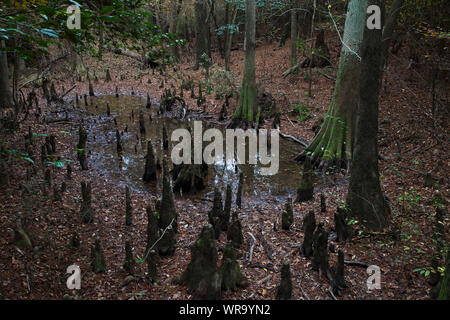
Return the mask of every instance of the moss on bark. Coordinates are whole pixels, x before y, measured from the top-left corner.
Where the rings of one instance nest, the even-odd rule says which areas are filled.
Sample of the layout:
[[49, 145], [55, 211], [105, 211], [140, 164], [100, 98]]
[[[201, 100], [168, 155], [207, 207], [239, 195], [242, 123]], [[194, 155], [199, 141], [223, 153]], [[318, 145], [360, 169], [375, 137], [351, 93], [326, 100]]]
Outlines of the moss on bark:
[[220, 271], [222, 279], [222, 290], [235, 290], [239, 287], [244, 287], [248, 285], [247, 279], [241, 273], [239, 264], [236, 259], [235, 249], [234, 251], [233, 243], [230, 241], [225, 245]]

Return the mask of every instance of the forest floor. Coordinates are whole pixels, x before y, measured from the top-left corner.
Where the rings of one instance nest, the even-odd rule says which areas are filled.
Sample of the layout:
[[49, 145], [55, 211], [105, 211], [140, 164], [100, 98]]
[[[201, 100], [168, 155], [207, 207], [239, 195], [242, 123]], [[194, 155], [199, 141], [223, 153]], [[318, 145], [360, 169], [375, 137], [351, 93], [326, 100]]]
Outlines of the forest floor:
[[[66, 182], [67, 190], [60, 201], [53, 201], [42, 193], [41, 186], [44, 170], [37, 159], [37, 174], [28, 181], [25, 174], [32, 165], [23, 160], [12, 157], [9, 164], [10, 184], [0, 194], [1, 211], [0, 222], [0, 299], [59, 299], [71, 297], [77, 299], [188, 299], [192, 297], [185, 287], [173, 284], [172, 280], [183, 272], [190, 260], [190, 244], [196, 240], [207, 219], [210, 203], [193, 199], [176, 197], [176, 205], [179, 216], [179, 231], [174, 256], [157, 260], [159, 279], [154, 285], [145, 280], [146, 263], [137, 263], [134, 280], [126, 284], [122, 282], [128, 276], [122, 267], [125, 256], [124, 239], [130, 239], [135, 257], [141, 259], [145, 251], [147, 218], [145, 208], [160, 196], [155, 193], [132, 193], [134, 226], [125, 226], [125, 189], [94, 170], [81, 171], [76, 156], [78, 122], [70, 121], [47, 124], [42, 117], [29, 116], [15, 133], [1, 133], [1, 139], [6, 149], [24, 151], [24, 137], [30, 127], [36, 134], [55, 134], [57, 155], [64, 159], [72, 159], [72, 180], [66, 180], [66, 169], [52, 168], [52, 183]], [[351, 241], [336, 243], [332, 231], [329, 243], [345, 251], [345, 259], [379, 266], [381, 270], [381, 289], [369, 291], [366, 285], [368, 275], [365, 268], [346, 265], [345, 277], [350, 285], [337, 299], [427, 299], [431, 288], [425, 275], [414, 270], [429, 267], [435, 248], [432, 239], [435, 212], [431, 198], [437, 188], [447, 200], [449, 196], [449, 127], [446, 112], [434, 122], [431, 107], [431, 94], [425, 70], [408, 68], [409, 61], [406, 48], [391, 58], [381, 91], [379, 144], [381, 181], [384, 193], [390, 200], [392, 216], [401, 233], [400, 240], [394, 240], [389, 231], [377, 233], [369, 232], [357, 224]], [[302, 221], [307, 212], [314, 209], [317, 219], [323, 221], [327, 230], [334, 230], [333, 216], [337, 206], [345, 200], [348, 180], [345, 171], [329, 175], [330, 185], [320, 191], [326, 195], [327, 211], [320, 214], [320, 193], [316, 191], [314, 201], [294, 205], [294, 223], [289, 231], [274, 228], [274, 223], [280, 225], [282, 207], [274, 197], [256, 198], [250, 195], [254, 192], [244, 186], [243, 207], [238, 213], [243, 225], [244, 244], [237, 250], [242, 272], [249, 280], [250, 286], [233, 292], [222, 292], [222, 299], [274, 299], [280, 279], [280, 269], [283, 261], [289, 261], [291, 266], [294, 299], [330, 299], [328, 280], [311, 269], [311, 261], [300, 254], [298, 248], [303, 240]], [[332, 96], [340, 46], [337, 35], [326, 35], [334, 67], [313, 71], [312, 98], [304, 94], [308, 91], [307, 69], [283, 79], [282, 73], [289, 68], [290, 44], [280, 49], [277, 44], [263, 43], [258, 45], [256, 55], [257, 79], [274, 98], [281, 113], [281, 132], [308, 142], [315, 136], [312, 128], [315, 122], [326, 113]], [[96, 94], [114, 94], [117, 85], [121, 94], [149, 95], [158, 100], [163, 90], [160, 86], [163, 76], [141, 68], [139, 62], [126, 57], [105, 53], [102, 60], [84, 57], [84, 62], [100, 79], [94, 86]], [[80, 181], [92, 181], [93, 206], [95, 210], [94, 224], [85, 225], [79, 223]], [[59, 61], [53, 68], [57, 93], [76, 85], [73, 93], [88, 94], [87, 82], [77, 82], [67, 71], [67, 63]], [[181, 72], [197, 81], [204, 78], [204, 72], [192, 70], [193, 61], [188, 59], [177, 65], [181, 69], [175, 73], [169, 66], [165, 89], [173, 82], [178, 92], [181, 82], [177, 77]], [[90, 264], [90, 249], [96, 237], [100, 237], [107, 264], [106, 273], [93, 274]], [[14, 244], [14, 231], [18, 215], [23, 216], [22, 222], [33, 243], [33, 249], [19, 249]], [[66, 288], [67, 267], [75, 263], [82, 269], [81, 290], [71, 291]], [[232, 73], [238, 84], [242, 75], [243, 51], [232, 51]], [[214, 93], [207, 96], [205, 114], [218, 116], [223, 102], [215, 100]], [[309, 118], [303, 121], [291, 113], [294, 104], [306, 105]], [[81, 248], [76, 250], [67, 245], [75, 230], [81, 237]], [[258, 236], [254, 247], [252, 264], [246, 263], [252, 237], [248, 233]], [[436, 178], [434, 187], [424, 187], [424, 174], [430, 172]], [[49, 106], [39, 97], [43, 115], [52, 111], [56, 106]], [[185, 94], [185, 100], [190, 109], [198, 109], [196, 101]], [[217, 243], [217, 248], [223, 248], [227, 238], [223, 233]], [[110, 69], [113, 81], [104, 82], [106, 69]], [[336, 261], [337, 255], [329, 251], [330, 266]], [[34, 155], [40, 155], [40, 143], [34, 143]], [[229, 117], [237, 104], [234, 98], [228, 111]], [[213, 61], [220, 66], [224, 61], [214, 54]], [[23, 191], [25, 183], [31, 192], [27, 197]], [[439, 81], [448, 86], [448, 78]], [[448, 232], [448, 215], [444, 225]], [[439, 92], [449, 92], [447, 87]], [[259, 240], [265, 238], [266, 246]], [[332, 183], [339, 180], [345, 183]]]

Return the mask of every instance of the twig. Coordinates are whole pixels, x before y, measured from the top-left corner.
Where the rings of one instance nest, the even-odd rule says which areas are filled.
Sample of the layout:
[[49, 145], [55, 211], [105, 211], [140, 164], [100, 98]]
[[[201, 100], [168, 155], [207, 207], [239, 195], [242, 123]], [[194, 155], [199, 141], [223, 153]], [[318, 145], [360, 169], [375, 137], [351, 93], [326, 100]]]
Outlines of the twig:
[[296, 128], [296, 127], [289, 117], [290, 116], [286, 115], [287, 120], [289, 121], [294, 128]]
[[361, 61], [361, 57], [358, 54], [358, 53], [353, 50], [344, 42], [343, 38], [342, 38], [335, 21], [331, 13], [330, 8], [329, 6], [328, 8], [328, 12], [330, 17], [333, 22], [335, 28], [337, 32], [341, 42], [349, 51], [350, 52], [355, 55], [358, 59], [359, 60]]
[[253, 249], [256, 242], [256, 237], [255, 239], [254, 235], [250, 232], [247, 233], [251, 236], [252, 240], [250, 246], [249, 256], [249, 260], [248, 264], [250, 264], [252, 262], [253, 254]]
[[321, 71], [316, 69], [316, 73], [317, 72], [322, 75], [326, 78], [333, 81], [337, 81], [335, 80], [337, 79], [325, 73], [321, 72]]
[[27, 287], [28, 293], [31, 293], [30, 281], [29, 281], [30, 279], [28, 274], [26, 275]]
[[61, 98], [63, 98], [74, 89], [77, 85], [76, 84], [74, 85], [61, 96]]
[[264, 278], [257, 281], [257, 284], [260, 285], [265, 282], [269, 281], [272, 277], [272, 276], [270, 273], [268, 276], [264, 277]]
[[331, 286], [329, 286], [328, 291], [333, 299], [334, 300], [338, 300], [334, 294], [333, 294]]
[[165, 229], [159, 239], [157, 239], [155, 243], [149, 248], [144, 256], [143, 261], [146, 261], [147, 257], [150, 252], [158, 242], [162, 239], [164, 235], [167, 231], [168, 229], [172, 227], [172, 223], [174, 222], [174, 218], [173, 218], [170, 223]]
[[301, 283], [298, 284], [300, 285], [298, 285], [303, 295], [307, 300], [311, 300], [307, 293], [305, 292], [301, 285]]

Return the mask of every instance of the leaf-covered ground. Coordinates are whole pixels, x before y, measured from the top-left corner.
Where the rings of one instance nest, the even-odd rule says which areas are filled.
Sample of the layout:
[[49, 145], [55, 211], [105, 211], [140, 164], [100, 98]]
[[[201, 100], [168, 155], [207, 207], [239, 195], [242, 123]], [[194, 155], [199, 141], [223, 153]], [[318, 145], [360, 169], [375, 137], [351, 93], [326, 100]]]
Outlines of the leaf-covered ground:
[[[434, 222], [433, 194], [437, 188], [446, 199], [449, 195], [448, 182], [449, 163], [448, 110], [443, 109], [433, 120], [428, 70], [420, 65], [410, 69], [405, 47], [397, 55], [390, 57], [381, 95], [379, 144], [382, 189], [390, 201], [393, 217], [401, 232], [400, 241], [394, 241], [388, 230], [382, 233], [370, 233], [355, 224], [356, 233], [351, 242], [335, 243], [333, 215], [337, 206], [345, 200], [348, 178], [345, 172], [324, 175], [329, 182], [326, 187], [316, 192], [314, 201], [294, 205], [294, 224], [288, 232], [279, 228], [284, 204], [274, 197], [255, 198], [252, 191], [244, 187], [243, 208], [238, 211], [243, 225], [244, 244], [237, 252], [243, 274], [249, 279], [249, 287], [232, 292], [222, 292], [223, 299], [275, 299], [282, 261], [290, 261], [293, 284], [293, 299], [330, 299], [328, 279], [311, 270], [311, 261], [301, 256], [298, 248], [303, 240], [302, 221], [306, 213], [312, 209], [331, 233], [329, 242], [336, 252], [340, 248], [345, 250], [345, 259], [380, 266], [382, 273], [381, 290], [368, 291], [366, 284], [367, 274], [365, 268], [346, 266], [345, 276], [350, 285], [338, 299], [428, 299], [430, 288], [426, 276], [413, 270], [430, 266], [431, 257], [435, 250], [432, 238]], [[3, 299], [60, 299], [71, 296], [77, 299], [188, 299], [192, 297], [183, 286], [174, 285], [171, 281], [182, 272], [190, 261], [189, 245], [197, 238], [203, 225], [207, 224], [207, 213], [212, 203], [203, 200], [176, 197], [179, 225], [175, 256], [158, 260], [159, 282], [150, 285], [145, 278], [146, 264], [137, 262], [134, 280], [126, 284], [122, 283], [127, 275], [122, 267], [125, 257], [124, 240], [130, 240], [135, 258], [142, 258], [145, 249], [147, 219], [145, 209], [160, 195], [141, 192], [131, 193], [134, 215], [134, 226], [125, 226], [125, 194], [123, 186], [111, 183], [108, 178], [95, 170], [81, 171], [74, 150], [78, 137], [78, 119], [48, 124], [43, 121], [44, 116], [34, 117], [35, 109], [15, 133], [1, 133], [1, 142], [6, 149], [24, 152], [24, 137], [30, 125], [36, 134], [55, 134], [57, 155], [64, 159], [72, 160], [73, 178], [67, 181], [65, 168], [52, 167], [52, 182], [60, 185], [65, 180], [68, 189], [57, 203], [42, 194], [41, 181], [45, 172], [40, 162], [40, 147], [45, 137], [38, 137], [33, 146], [37, 173], [28, 181], [25, 172], [33, 166], [28, 162], [11, 156], [8, 165], [11, 184], [0, 192], [1, 211], [0, 216], [0, 294]], [[308, 86], [305, 69], [284, 79], [281, 74], [289, 68], [289, 45], [279, 49], [276, 44], [260, 44], [257, 49], [257, 79], [267, 92], [272, 94], [281, 113], [281, 131], [308, 142], [313, 138], [312, 128], [317, 119], [325, 115], [332, 95], [340, 45], [337, 36], [328, 34], [327, 41], [335, 67], [313, 71], [312, 97], [305, 96]], [[141, 68], [138, 62], [125, 57], [105, 54], [102, 61], [91, 58], [84, 58], [85, 65], [100, 78], [93, 88], [97, 94], [113, 94], [117, 85], [121, 94], [135, 93], [158, 100], [163, 90], [160, 86], [163, 76]], [[57, 93], [74, 85], [78, 86], [68, 95], [89, 93], [87, 83], [78, 83], [67, 71], [67, 65], [61, 61], [53, 68]], [[79, 214], [81, 181], [91, 181], [95, 218], [93, 224], [81, 224]], [[180, 87], [179, 75], [190, 76], [195, 80], [204, 79], [203, 70], [192, 71], [193, 61], [184, 59], [176, 72], [168, 67], [165, 87]], [[107, 264], [107, 272], [94, 275], [90, 266], [90, 249], [96, 237], [100, 237]], [[76, 262], [82, 269], [82, 290], [72, 292], [66, 288], [66, 268]], [[19, 249], [14, 244], [14, 229], [19, 215], [33, 243], [33, 249]], [[238, 82], [241, 78], [243, 51], [232, 51], [232, 73]], [[207, 96], [205, 113], [217, 117], [222, 104], [213, 93]], [[310, 118], [301, 122], [291, 112], [293, 104], [306, 105]], [[67, 244], [75, 231], [81, 236], [81, 250], [75, 250]], [[327, 196], [327, 213], [320, 213], [319, 198], [321, 191]], [[256, 237], [252, 263], [248, 266], [248, 256], [251, 240], [250, 232]], [[435, 179], [433, 187], [424, 187], [424, 174], [430, 172]], [[47, 106], [40, 97], [43, 116], [61, 106]], [[196, 101], [186, 92], [184, 96], [190, 109], [197, 109]], [[440, 92], [448, 92], [448, 78], [442, 78]], [[113, 81], [106, 84], [104, 80], [106, 68], [111, 70]], [[218, 249], [224, 247], [226, 239], [224, 233], [216, 244]], [[336, 261], [336, 254], [329, 251], [330, 266]], [[223, 60], [214, 55], [214, 62], [223, 65]], [[237, 103], [232, 99], [228, 117]], [[448, 231], [448, 215], [443, 223]], [[88, 147], [93, 138], [89, 136]]]

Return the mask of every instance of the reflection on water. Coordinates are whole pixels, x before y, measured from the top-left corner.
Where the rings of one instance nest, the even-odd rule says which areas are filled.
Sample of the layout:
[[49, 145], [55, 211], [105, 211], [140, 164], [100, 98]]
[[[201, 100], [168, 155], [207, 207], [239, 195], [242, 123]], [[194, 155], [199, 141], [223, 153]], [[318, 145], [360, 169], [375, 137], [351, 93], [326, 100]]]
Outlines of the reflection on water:
[[[171, 148], [179, 142], [170, 142], [171, 133], [174, 129], [193, 127], [193, 121], [200, 119], [192, 115], [186, 120], [163, 118], [158, 118], [157, 113], [160, 105], [153, 103], [150, 109], [146, 109], [146, 99], [139, 96], [122, 95], [117, 98], [113, 95], [89, 98], [89, 105], [86, 109], [95, 116], [90, 119], [85, 119], [90, 123], [89, 142], [88, 147], [90, 151], [89, 160], [91, 167], [115, 183], [128, 186], [136, 191], [154, 190], [161, 187], [154, 184], [144, 184], [142, 179], [147, 142], [151, 138], [157, 159], [162, 159], [162, 127], [166, 126], [169, 139], [169, 150], [165, 151], [169, 160]], [[300, 146], [280, 138], [279, 173], [272, 176], [265, 176], [260, 173], [260, 165], [237, 165], [222, 160], [209, 168], [208, 181], [208, 187], [200, 197], [212, 191], [212, 187], [216, 182], [225, 191], [227, 183], [232, 183], [232, 189], [237, 190], [239, 170], [243, 172], [245, 180], [244, 192], [247, 197], [256, 196], [272, 195], [276, 197], [284, 198], [290, 195], [294, 195], [300, 179], [300, 166], [289, 160], [302, 150]], [[120, 131], [123, 150], [121, 159], [117, 154], [116, 145], [116, 130]], [[139, 127], [139, 111], [143, 112], [145, 122], [146, 134], [141, 137]], [[203, 131], [214, 126], [206, 121], [203, 124]], [[109, 104], [111, 116], [107, 117], [107, 104]], [[222, 126], [217, 129], [224, 130]]]

